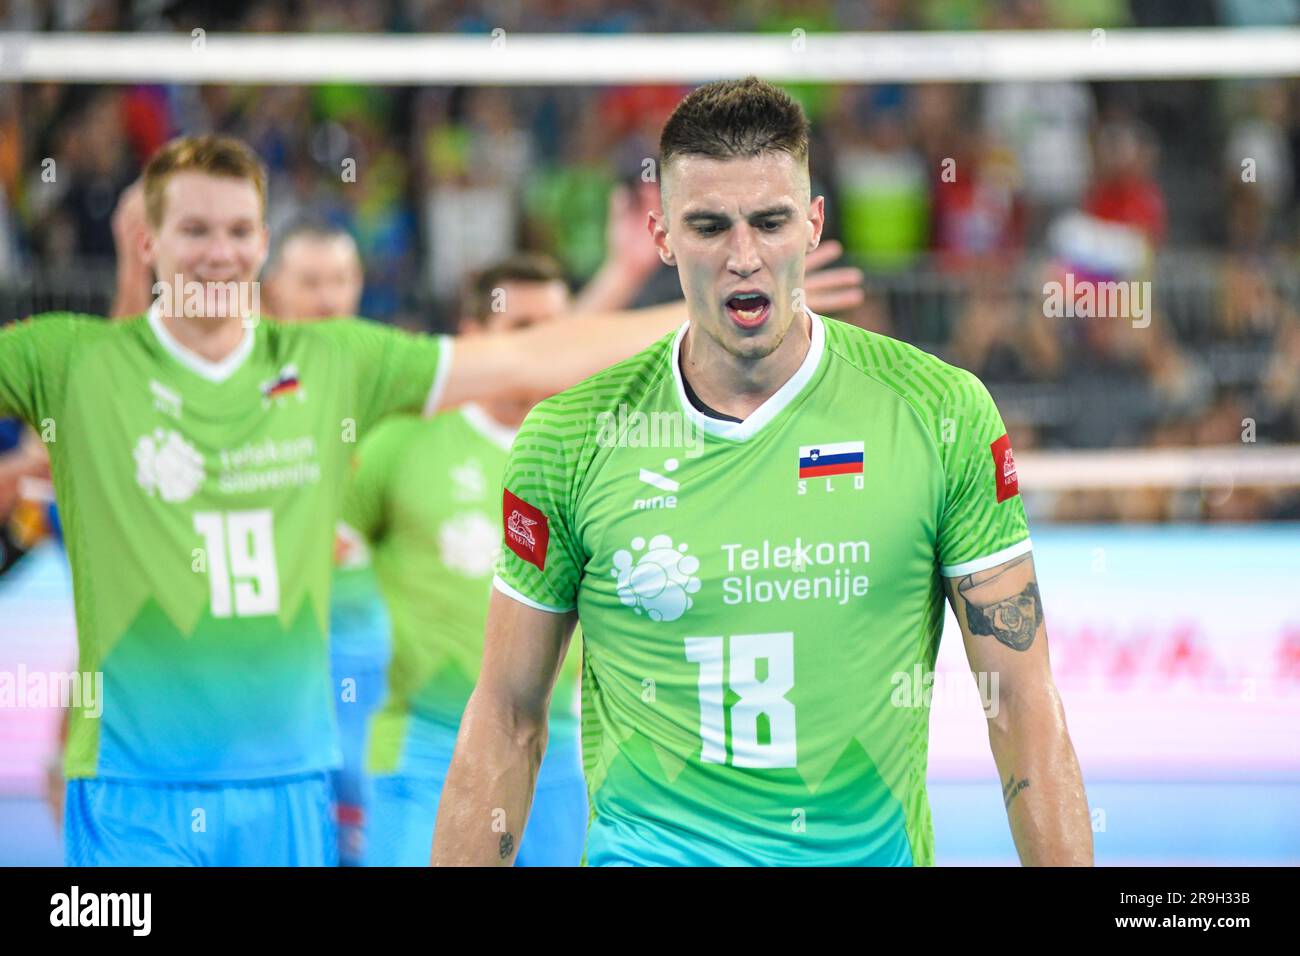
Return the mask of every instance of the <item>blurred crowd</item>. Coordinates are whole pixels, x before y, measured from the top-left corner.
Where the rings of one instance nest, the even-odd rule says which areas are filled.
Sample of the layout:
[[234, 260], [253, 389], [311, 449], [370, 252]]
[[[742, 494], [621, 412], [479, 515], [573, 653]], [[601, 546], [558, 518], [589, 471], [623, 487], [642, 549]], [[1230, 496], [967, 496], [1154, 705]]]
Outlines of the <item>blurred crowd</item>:
[[[1248, 420], [1258, 443], [1300, 442], [1300, 81], [1089, 82], [789, 87], [813, 119], [812, 188], [827, 197], [829, 232], [868, 274], [868, 301], [844, 319], [920, 344], [981, 376], [999, 401], [1017, 449], [1167, 446], [1240, 443]], [[250, 141], [269, 166], [272, 231], [308, 212], [352, 231], [366, 264], [364, 315], [415, 327], [449, 327], [467, 274], [519, 247], [552, 252], [577, 286], [593, 277], [612, 242], [659, 202], [652, 173], [660, 127], [686, 89], [671, 87], [384, 88], [342, 84], [310, 87], [0, 85], [0, 288], [42, 275], [52, 284], [111, 281], [112, 209], [151, 151], [174, 135], [215, 129]], [[554, 0], [533, 3], [420, 0], [319, 0], [309, 3], [203, 3], [0, 0], [0, 29], [353, 32], [597, 31], [1007, 29], [1296, 24], [1300, 2], [1129, 0], [788, 0], [773, 2]], [[1144, 314], [1051, 316], [1045, 306], [1044, 285], [1066, 280], [1150, 283]], [[649, 262], [638, 305], [677, 295], [675, 273]], [[1256, 517], [1287, 513], [1297, 503], [1236, 492], [1227, 500]], [[1174, 518], [1180, 505], [1168, 497], [1149, 509]]]

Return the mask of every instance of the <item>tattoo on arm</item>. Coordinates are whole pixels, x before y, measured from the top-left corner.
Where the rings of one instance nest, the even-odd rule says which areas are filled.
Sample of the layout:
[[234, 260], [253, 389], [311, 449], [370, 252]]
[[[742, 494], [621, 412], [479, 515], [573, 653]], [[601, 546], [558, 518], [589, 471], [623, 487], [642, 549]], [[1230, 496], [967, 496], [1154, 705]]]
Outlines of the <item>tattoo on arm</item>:
[[499, 854], [501, 859], [508, 859], [514, 848], [514, 839], [512, 834], [507, 832], [501, 836], [499, 846]]
[[993, 576], [978, 580], [979, 572], [958, 579], [955, 590], [965, 603], [966, 615], [971, 634], [994, 636], [999, 642], [1018, 651], [1025, 651], [1031, 646], [1043, 617], [1041, 598], [1035, 580], [1031, 579], [1016, 593], [1010, 593], [1005, 581], [1000, 581], [1014, 568], [1023, 563], [1024, 558], [1012, 562]]
[[1003, 790], [1004, 806], [1008, 809], [1015, 798], [1021, 791], [1030, 785], [1029, 779], [1021, 779], [1017, 781], [1013, 773], [1009, 777], [1007, 782], [1003, 786]]

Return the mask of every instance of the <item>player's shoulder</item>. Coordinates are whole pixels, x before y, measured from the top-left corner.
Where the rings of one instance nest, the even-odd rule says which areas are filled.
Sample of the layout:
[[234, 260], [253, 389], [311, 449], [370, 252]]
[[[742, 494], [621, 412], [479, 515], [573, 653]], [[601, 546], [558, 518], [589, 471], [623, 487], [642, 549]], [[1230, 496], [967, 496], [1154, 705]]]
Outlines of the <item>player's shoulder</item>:
[[282, 344], [303, 342], [310, 343], [319, 343], [333, 347], [357, 335], [366, 335], [366, 326], [371, 325], [365, 320], [353, 317], [342, 317], [310, 321], [293, 321], [265, 315], [258, 320], [258, 332], [274, 344]]
[[28, 329], [33, 334], [48, 336], [66, 335], [70, 337], [98, 336], [112, 332], [121, 333], [135, 323], [143, 321], [142, 317], [112, 321], [101, 316], [67, 311], [51, 311], [31, 315], [4, 327], [6, 329]]
[[538, 403], [530, 412], [523, 427], [549, 427], [571, 432], [577, 427], [596, 423], [603, 412], [616, 411], [621, 405], [630, 408], [639, 406], [650, 391], [671, 374], [671, 362], [674, 339], [679, 330], [668, 333], [645, 349]]
[[343, 316], [305, 321], [297, 321], [271, 316], [262, 316], [258, 324], [265, 328], [267, 334], [287, 339], [317, 340], [346, 345], [359, 339], [380, 339], [410, 337], [419, 337], [419, 333], [380, 320], [359, 316]]
[[855, 372], [871, 379], [890, 389], [912, 404], [937, 409], [950, 409], [987, 394], [982, 382], [971, 371], [946, 362], [937, 356], [907, 342], [835, 319], [823, 317], [826, 331], [826, 349]]
[[21, 349], [23, 342], [45, 361], [82, 361], [89, 355], [101, 355], [105, 349], [111, 351], [130, 350], [138, 345], [149, 332], [144, 315], [113, 320], [96, 315], [66, 311], [52, 311], [36, 314], [1, 327], [0, 336], [8, 336]]
[[269, 354], [277, 361], [287, 361], [294, 357], [306, 360], [327, 359], [346, 363], [358, 354], [367, 353], [378, 347], [395, 331], [391, 326], [360, 317], [341, 317], [308, 321], [295, 321], [263, 315], [259, 320], [256, 333], [264, 340]]

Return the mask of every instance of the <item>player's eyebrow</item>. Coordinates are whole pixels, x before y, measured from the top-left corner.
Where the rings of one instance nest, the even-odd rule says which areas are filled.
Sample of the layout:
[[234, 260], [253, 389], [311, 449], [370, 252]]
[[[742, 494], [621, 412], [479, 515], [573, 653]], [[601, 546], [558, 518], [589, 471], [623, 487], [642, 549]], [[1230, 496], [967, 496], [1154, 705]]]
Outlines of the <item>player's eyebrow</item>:
[[779, 203], [775, 205], [752, 213], [748, 216], [751, 221], [759, 219], [776, 217], [780, 216], [791, 217], [796, 213], [794, 209], [789, 203]]
[[[704, 224], [729, 224], [733, 221], [729, 215], [724, 213], [700, 210], [684, 213], [683, 220], [687, 225]], [[794, 209], [789, 203], [780, 203], [754, 212], [747, 217], [751, 221], [782, 216], [789, 218], [796, 214]]]
[[689, 225], [702, 224], [712, 224], [716, 223], [725, 224], [730, 224], [731, 218], [727, 215], [722, 213], [703, 211], [687, 212], [683, 218], [684, 222]]

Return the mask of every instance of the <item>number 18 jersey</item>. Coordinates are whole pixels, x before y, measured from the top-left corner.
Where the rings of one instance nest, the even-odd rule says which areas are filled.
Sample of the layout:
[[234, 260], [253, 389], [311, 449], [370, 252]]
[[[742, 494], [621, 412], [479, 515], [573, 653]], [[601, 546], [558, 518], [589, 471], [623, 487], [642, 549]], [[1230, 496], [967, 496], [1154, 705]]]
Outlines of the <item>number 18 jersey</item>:
[[809, 313], [810, 349], [794, 376], [743, 422], [727, 422], [701, 414], [686, 397], [678, 362], [686, 325], [648, 350], [536, 406], [511, 449], [503, 493], [504, 545], [494, 586], [518, 601], [553, 612], [577, 608], [584, 637], [582, 743], [593, 813], [588, 842], [589, 864], [931, 865], [934, 844], [926, 791], [928, 693], [908, 686], [933, 669], [944, 616], [941, 579], [1001, 564], [1031, 548], [1009, 443], [990, 395], [974, 376], [899, 341]]

